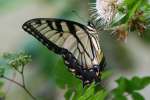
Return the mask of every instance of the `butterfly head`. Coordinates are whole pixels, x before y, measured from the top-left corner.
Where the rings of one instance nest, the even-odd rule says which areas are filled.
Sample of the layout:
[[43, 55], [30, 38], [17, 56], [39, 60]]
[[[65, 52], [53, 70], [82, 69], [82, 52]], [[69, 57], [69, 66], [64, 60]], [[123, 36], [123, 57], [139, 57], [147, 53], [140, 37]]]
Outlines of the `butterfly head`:
[[84, 78], [83, 81], [83, 85], [87, 85], [93, 82], [93, 81], [98, 82], [99, 79], [100, 81], [100, 73], [99, 66], [94, 66], [93, 68], [84, 70], [82, 74], [83, 78]]

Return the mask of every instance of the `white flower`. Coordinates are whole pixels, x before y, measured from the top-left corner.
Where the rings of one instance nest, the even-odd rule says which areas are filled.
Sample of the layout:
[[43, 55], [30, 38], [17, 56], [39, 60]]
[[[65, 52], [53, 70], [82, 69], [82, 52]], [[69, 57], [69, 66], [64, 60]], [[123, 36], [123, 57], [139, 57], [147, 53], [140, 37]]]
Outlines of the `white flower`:
[[90, 9], [90, 15], [91, 19], [95, 21], [95, 22], [99, 21], [97, 22], [102, 25], [106, 25], [106, 26], [110, 24], [112, 21], [112, 20], [114, 17], [116, 13], [117, 4], [120, 3], [118, 1], [120, 0], [96, 0], [96, 3], [92, 3]]

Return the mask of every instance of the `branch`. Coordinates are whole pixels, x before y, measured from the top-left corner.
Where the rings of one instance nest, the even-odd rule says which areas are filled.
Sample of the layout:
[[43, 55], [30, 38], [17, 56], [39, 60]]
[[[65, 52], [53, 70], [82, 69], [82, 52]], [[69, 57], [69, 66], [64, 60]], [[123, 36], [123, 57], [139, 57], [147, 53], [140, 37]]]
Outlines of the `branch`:
[[[19, 86], [24, 89], [29, 96], [34, 100], [37, 100], [30, 92], [26, 87], [27, 86], [23, 85], [16, 81], [11, 79], [4, 76], [2, 78], [15, 84]], [[24, 75], [23, 76], [24, 78]], [[24, 83], [24, 82], [23, 81], [23, 83]]]

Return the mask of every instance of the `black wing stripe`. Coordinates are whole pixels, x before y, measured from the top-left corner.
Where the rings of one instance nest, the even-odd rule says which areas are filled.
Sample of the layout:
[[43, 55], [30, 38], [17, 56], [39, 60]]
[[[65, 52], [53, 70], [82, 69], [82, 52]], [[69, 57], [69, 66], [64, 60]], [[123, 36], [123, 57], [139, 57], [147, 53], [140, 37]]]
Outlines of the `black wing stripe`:
[[58, 21], [56, 22], [55, 22], [57, 29], [58, 32], [63, 32], [62, 25], [60, 23], [62, 22]]
[[67, 25], [68, 28], [70, 33], [72, 33], [74, 36], [76, 33], [76, 31], [74, 26], [72, 26], [74, 25], [68, 22]]
[[[23, 26], [23, 29], [32, 35], [37, 39], [43, 43], [41, 44], [44, 44], [46, 46], [48, 46], [46, 47], [56, 53], [61, 55], [62, 53], [62, 49], [50, 41], [45, 37], [37, 30], [32, 26], [28, 24], [29, 25], [23, 25], [27, 27], [28, 28], [24, 28]], [[30, 29], [30, 30], [29, 31], [29, 29]]]
[[54, 29], [54, 28], [52, 24], [52, 22], [47, 20], [48, 25], [53, 31]]
[[94, 59], [95, 55], [95, 53], [93, 45], [91, 39], [90, 40], [91, 49], [93, 56], [92, 61]]
[[82, 47], [84, 51], [85, 51], [89, 58], [90, 57], [91, 58], [89, 54], [83, 45], [79, 38], [76, 34], [77, 31], [76, 30], [74, 25], [68, 22], [67, 25], [69, 29], [70, 33], [72, 33], [74, 37], [75, 37]]

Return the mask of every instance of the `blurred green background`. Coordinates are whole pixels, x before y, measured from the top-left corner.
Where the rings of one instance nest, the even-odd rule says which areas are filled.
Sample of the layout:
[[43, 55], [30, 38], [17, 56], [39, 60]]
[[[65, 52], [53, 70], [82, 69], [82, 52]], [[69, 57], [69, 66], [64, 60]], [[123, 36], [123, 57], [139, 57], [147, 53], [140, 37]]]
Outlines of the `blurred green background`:
[[[86, 25], [86, 23], [89, 19], [88, 12], [88, 4], [89, 0], [10, 0], [0, 0], [0, 46], [1, 44], [0, 51], [1, 53], [6, 52], [19, 52], [24, 51], [32, 55], [33, 62], [27, 66], [25, 70], [26, 80], [27, 86], [35, 96], [42, 100], [64, 100], [64, 94], [67, 88], [81, 86], [82, 84], [80, 80], [75, 78], [66, 68], [61, 57], [51, 52], [39, 42], [31, 36], [22, 30], [22, 24], [28, 20], [33, 18], [46, 17], [54, 18], [59, 18], [76, 21]], [[130, 77], [135, 76], [150, 76], [150, 55], [149, 50], [150, 52], [150, 47], [149, 42], [150, 38], [143, 39], [139, 37], [135, 34], [129, 34], [127, 43], [119, 43], [111, 38], [109, 35], [102, 34], [101, 39], [101, 46], [103, 50], [106, 57], [107, 64], [106, 69], [112, 70], [112, 74], [110, 78], [104, 81], [108, 89], [113, 89], [116, 85], [114, 81], [116, 79], [120, 76]], [[6, 91], [6, 100], [31, 100], [29, 96], [24, 92], [24, 90], [13, 84], [8, 81], [6, 85], [5, 83], [4, 91]], [[147, 100], [150, 98], [149, 93], [150, 87], [146, 87], [142, 92], [146, 99]], [[19, 80], [19, 76], [18, 78], [16, 74], [15, 80]], [[78, 16], [72, 11], [74, 11], [80, 15]]]

